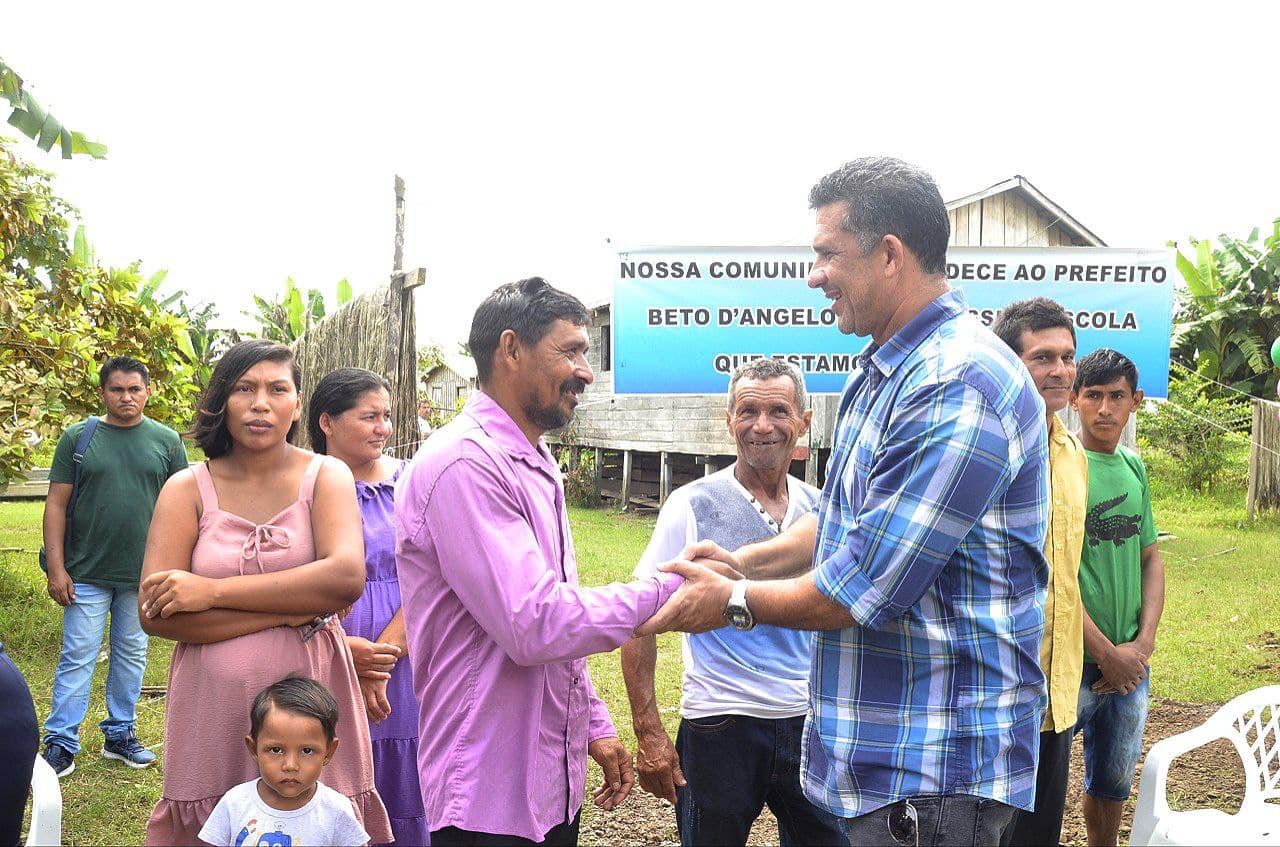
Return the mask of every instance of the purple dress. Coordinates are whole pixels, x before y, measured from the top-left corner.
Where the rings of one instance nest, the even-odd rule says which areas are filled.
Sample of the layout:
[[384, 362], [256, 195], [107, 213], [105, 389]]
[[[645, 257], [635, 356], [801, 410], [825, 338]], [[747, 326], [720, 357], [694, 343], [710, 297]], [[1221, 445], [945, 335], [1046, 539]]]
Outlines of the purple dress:
[[[427, 845], [429, 838], [419, 785], [417, 765], [418, 729], [418, 706], [413, 689], [410, 663], [402, 659], [396, 666], [388, 683], [387, 696], [393, 712], [383, 722], [370, 724], [375, 784], [388, 811], [396, 845]], [[341, 624], [348, 634], [375, 641], [401, 607], [400, 587], [397, 576], [395, 550], [394, 485], [405, 466], [402, 462], [390, 478], [377, 483], [355, 482], [362, 519], [366, 558], [366, 584], [364, 593]]]

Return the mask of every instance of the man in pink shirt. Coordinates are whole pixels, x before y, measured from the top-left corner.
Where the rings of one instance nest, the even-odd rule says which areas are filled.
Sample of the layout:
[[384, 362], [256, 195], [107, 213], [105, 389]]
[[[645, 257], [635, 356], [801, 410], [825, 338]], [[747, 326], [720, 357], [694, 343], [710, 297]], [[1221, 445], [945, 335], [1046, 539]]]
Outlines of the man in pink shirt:
[[582, 391], [594, 378], [587, 361], [587, 313], [581, 302], [537, 277], [498, 287], [475, 311], [469, 341], [480, 385], [459, 415], [425, 442], [396, 488], [397, 560], [415, 691], [420, 701], [418, 767], [432, 845], [576, 844], [588, 754], [600, 764], [606, 781], [592, 796], [607, 811], [625, 800], [634, 782], [631, 755], [618, 739], [604, 703], [595, 695], [584, 656], [620, 647], [664, 603], [681, 581], [669, 574], [589, 590], [579, 587], [560, 471], [541, 435], [568, 423]]

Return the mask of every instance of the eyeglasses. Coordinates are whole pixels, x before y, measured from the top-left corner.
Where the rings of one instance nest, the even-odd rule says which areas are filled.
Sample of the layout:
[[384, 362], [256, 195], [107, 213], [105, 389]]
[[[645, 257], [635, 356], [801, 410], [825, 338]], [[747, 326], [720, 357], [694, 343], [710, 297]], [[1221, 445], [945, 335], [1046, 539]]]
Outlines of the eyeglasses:
[[918, 813], [911, 800], [907, 799], [896, 805], [890, 810], [886, 821], [889, 834], [898, 844], [907, 845], [913, 844], [919, 847], [919, 836]]

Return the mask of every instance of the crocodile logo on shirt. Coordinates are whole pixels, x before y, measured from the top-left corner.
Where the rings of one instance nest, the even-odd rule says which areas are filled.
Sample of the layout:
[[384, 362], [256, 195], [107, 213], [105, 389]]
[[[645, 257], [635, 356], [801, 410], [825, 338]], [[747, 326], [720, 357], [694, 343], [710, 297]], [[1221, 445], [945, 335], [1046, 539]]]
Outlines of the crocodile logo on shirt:
[[1123, 493], [1117, 497], [1102, 502], [1089, 509], [1085, 521], [1085, 531], [1091, 548], [1105, 541], [1111, 541], [1117, 547], [1123, 546], [1126, 540], [1138, 534], [1142, 514], [1126, 515], [1121, 514], [1104, 517], [1104, 513], [1127, 499], [1127, 493]]

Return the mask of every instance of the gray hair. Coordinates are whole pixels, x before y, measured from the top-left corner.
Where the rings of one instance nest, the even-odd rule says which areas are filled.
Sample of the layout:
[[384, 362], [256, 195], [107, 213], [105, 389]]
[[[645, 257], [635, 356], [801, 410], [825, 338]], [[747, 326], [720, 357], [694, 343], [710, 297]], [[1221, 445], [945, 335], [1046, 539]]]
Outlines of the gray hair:
[[938, 187], [930, 175], [918, 167], [891, 157], [866, 157], [851, 161], [819, 180], [810, 191], [809, 204], [814, 210], [839, 202], [846, 203], [846, 215], [841, 225], [843, 229], [855, 235], [864, 254], [874, 248], [887, 233], [897, 236], [916, 257], [926, 274], [939, 274], [945, 272], [946, 250], [950, 235], [949, 218]]
[[807, 394], [802, 372], [796, 365], [779, 359], [763, 358], [742, 363], [734, 370], [728, 388], [728, 409], [731, 413], [734, 408], [737, 384], [741, 379], [768, 380], [788, 376], [794, 384], [794, 395], [797, 414], [803, 415], [806, 408]]

